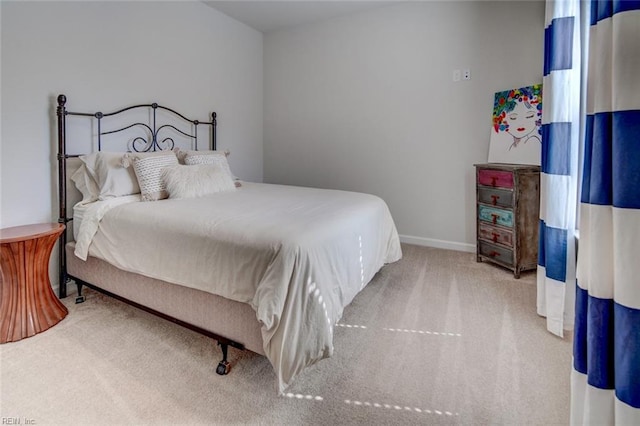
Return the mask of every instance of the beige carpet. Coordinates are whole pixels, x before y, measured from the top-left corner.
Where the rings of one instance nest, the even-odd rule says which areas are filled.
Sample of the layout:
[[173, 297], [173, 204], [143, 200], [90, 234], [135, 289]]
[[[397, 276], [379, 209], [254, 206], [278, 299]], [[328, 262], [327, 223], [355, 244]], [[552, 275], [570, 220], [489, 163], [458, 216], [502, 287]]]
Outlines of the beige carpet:
[[36, 425], [55, 424], [295, 424], [462, 424], [547, 425], [568, 423], [571, 338], [560, 339], [545, 331], [545, 320], [536, 315], [535, 273], [529, 272], [516, 281], [509, 271], [484, 263], [476, 263], [474, 254], [403, 245], [404, 259], [384, 268], [346, 310], [335, 335], [336, 355], [308, 369], [282, 397], [276, 394], [274, 373], [265, 357], [230, 349], [231, 374], [219, 377], [214, 371], [221, 354], [214, 341], [89, 290], [85, 304], [75, 305], [71, 296], [64, 300], [70, 311], [66, 319], [48, 331], [22, 341], [0, 345], [0, 418], [18, 418], [23, 426], [31, 419]]

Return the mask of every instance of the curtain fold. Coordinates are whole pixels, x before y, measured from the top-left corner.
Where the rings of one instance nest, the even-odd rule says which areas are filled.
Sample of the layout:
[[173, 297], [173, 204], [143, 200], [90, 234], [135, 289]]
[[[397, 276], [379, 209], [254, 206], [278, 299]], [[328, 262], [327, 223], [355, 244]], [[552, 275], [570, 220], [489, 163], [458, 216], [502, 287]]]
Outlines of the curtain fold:
[[575, 236], [580, 129], [581, 67], [580, 0], [560, 0], [546, 2], [543, 91], [542, 142], [540, 197], [539, 243], [537, 277], [537, 313], [547, 318], [547, 329], [562, 338], [564, 330], [573, 328], [574, 316], [575, 276], [576, 267]]
[[590, 9], [588, 81], [587, 86], [587, 109], [580, 214], [580, 237], [578, 253], [571, 405], [571, 424], [640, 425], [640, 0], [592, 1]]

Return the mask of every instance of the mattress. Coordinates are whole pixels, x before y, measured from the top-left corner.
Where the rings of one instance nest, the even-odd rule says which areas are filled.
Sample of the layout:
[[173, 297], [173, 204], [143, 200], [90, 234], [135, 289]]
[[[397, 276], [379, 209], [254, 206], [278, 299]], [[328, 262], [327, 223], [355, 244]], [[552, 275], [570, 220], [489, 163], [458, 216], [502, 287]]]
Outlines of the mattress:
[[75, 242], [70, 242], [66, 246], [67, 262], [67, 271], [76, 279], [82, 280], [134, 303], [156, 311], [193, 326], [197, 327], [226, 339], [230, 339], [259, 354], [264, 355], [260, 328], [253, 309], [247, 304], [233, 301], [213, 294], [124, 271], [102, 260], [92, 257], [84, 261], [74, 256]]
[[351, 192], [254, 183], [245, 183], [237, 190], [199, 198], [142, 202], [134, 195], [89, 204], [82, 212], [82, 220], [77, 233], [75, 255], [82, 259], [96, 257], [126, 271], [211, 293], [252, 306], [261, 327], [264, 352], [274, 367], [278, 380], [278, 389], [281, 393], [305, 367], [333, 354], [333, 327], [341, 317], [343, 310], [384, 264], [399, 260], [402, 255], [396, 228], [386, 204], [376, 196]]

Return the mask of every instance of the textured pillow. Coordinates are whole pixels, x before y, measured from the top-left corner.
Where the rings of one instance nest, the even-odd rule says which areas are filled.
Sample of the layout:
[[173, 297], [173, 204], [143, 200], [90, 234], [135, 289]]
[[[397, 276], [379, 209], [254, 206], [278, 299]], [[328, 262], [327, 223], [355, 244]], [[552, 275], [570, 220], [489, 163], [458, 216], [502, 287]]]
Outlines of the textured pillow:
[[174, 151], [178, 159], [180, 164], [185, 164], [186, 157], [196, 155], [206, 155], [223, 156], [227, 157], [230, 155], [230, 151], [208, 150], [197, 151], [195, 150], [184, 150], [179, 148], [175, 148]]
[[84, 204], [98, 200], [98, 197], [100, 192], [97, 184], [95, 180], [88, 172], [84, 161], [77, 170], [73, 174], [70, 179], [73, 181], [76, 187], [81, 193], [83, 197], [81, 203]]
[[227, 173], [230, 179], [233, 180], [234, 178], [229, 166], [228, 162], [227, 157], [224, 153], [220, 154], [190, 154], [185, 157], [185, 165], [198, 165], [205, 164], [217, 166]]
[[171, 155], [175, 156], [176, 152], [169, 150], [159, 150], [161, 151], [138, 152], [129, 152], [125, 153], [122, 157], [122, 161], [121, 162], [123, 167], [127, 167], [131, 166], [136, 159], [150, 157]]
[[208, 164], [190, 165], [178, 165], [180, 164], [167, 167], [161, 173], [163, 181], [169, 194], [169, 198], [196, 198], [220, 192], [235, 191], [236, 189], [233, 181], [227, 172], [217, 166]]
[[168, 196], [165, 185], [161, 178], [161, 172], [166, 166], [178, 165], [178, 160], [172, 151], [167, 155], [142, 156], [133, 159], [133, 167], [140, 187], [141, 197], [142, 201], [154, 201], [167, 198]]

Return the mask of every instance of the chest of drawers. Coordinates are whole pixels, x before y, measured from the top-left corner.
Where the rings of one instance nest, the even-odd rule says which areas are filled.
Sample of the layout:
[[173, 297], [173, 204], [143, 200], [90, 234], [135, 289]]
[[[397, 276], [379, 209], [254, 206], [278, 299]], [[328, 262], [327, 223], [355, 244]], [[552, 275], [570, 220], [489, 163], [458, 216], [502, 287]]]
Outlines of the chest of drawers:
[[487, 164], [476, 164], [476, 195], [477, 247], [477, 262], [488, 261], [512, 270], [515, 278], [519, 278], [521, 271], [537, 268], [539, 208], [540, 166], [489, 163]]

